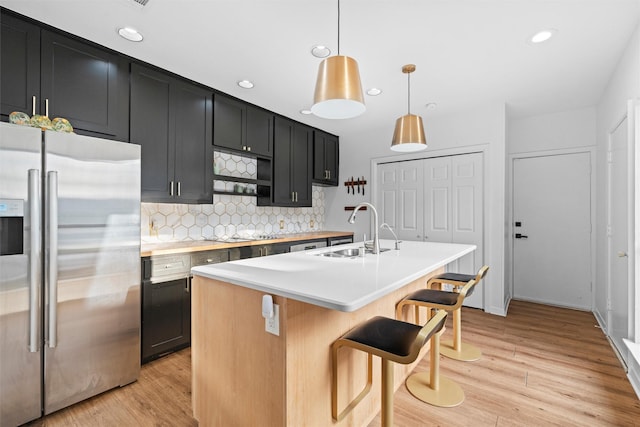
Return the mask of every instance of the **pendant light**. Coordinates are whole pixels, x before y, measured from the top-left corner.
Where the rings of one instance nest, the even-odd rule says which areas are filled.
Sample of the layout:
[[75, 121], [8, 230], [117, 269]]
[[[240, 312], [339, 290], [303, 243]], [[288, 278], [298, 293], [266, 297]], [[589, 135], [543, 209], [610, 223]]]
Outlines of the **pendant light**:
[[399, 152], [412, 152], [426, 149], [427, 145], [423, 126], [422, 117], [410, 113], [410, 74], [415, 71], [416, 67], [414, 64], [409, 64], [402, 67], [402, 72], [407, 74], [408, 82], [408, 114], [401, 117], [396, 120], [395, 130], [392, 141], [391, 150]]
[[317, 78], [314, 97], [314, 103], [311, 109], [312, 113], [319, 117], [329, 119], [345, 119], [355, 117], [365, 112], [364, 100], [357, 61], [351, 57], [340, 55], [340, 1], [338, 0], [338, 44], [337, 55], [325, 59], [320, 63]]

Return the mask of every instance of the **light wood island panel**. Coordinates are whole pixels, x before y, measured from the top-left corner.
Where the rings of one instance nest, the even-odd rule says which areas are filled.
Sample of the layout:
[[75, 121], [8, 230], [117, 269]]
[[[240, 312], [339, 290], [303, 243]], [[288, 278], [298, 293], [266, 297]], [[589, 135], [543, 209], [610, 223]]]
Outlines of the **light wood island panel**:
[[[425, 287], [428, 278], [443, 271], [439, 269], [353, 312], [342, 312], [274, 295], [274, 302], [280, 306], [280, 336], [265, 332], [265, 321], [261, 314], [262, 292], [199, 276], [194, 276], [192, 290], [192, 395], [194, 416], [202, 426], [319, 426], [366, 426], [380, 410], [380, 359], [375, 357], [373, 386], [368, 396], [346, 417], [338, 424], [331, 418], [331, 359], [330, 346], [338, 337], [361, 322], [376, 315], [395, 317], [395, 303], [411, 292]], [[346, 349], [341, 351], [339, 362], [340, 381], [339, 386], [340, 407], [344, 407], [362, 388], [366, 380], [366, 356], [361, 352]], [[417, 363], [429, 351], [426, 345], [416, 363], [409, 365], [395, 365], [395, 385], [397, 389]], [[413, 321], [413, 310], [407, 310], [407, 321]]]

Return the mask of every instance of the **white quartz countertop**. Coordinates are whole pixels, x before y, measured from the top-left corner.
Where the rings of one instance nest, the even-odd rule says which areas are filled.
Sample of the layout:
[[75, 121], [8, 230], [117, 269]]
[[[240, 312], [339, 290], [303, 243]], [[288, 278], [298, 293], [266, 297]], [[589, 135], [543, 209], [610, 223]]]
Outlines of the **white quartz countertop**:
[[[367, 254], [363, 257], [352, 258], [337, 258], [314, 255], [326, 252], [361, 246], [363, 242], [305, 251], [253, 258], [217, 264], [200, 266], [192, 268], [192, 274], [229, 283], [327, 308], [348, 312], [354, 311], [407, 284], [475, 250], [475, 245], [407, 241], [400, 243], [400, 250], [390, 250], [377, 255]], [[381, 248], [394, 248], [394, 240], [380, 240]]]

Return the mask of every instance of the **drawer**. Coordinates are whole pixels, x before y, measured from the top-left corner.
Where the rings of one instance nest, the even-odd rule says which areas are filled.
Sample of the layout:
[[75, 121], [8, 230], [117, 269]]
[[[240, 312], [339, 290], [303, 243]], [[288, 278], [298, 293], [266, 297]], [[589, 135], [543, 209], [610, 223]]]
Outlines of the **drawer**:
[[161, 279], [166, 279], [174, 277], [188, 277], [190, 270], [190, 259], [189, 255], [172, 255], [168, 256], [157, 256], [151, 257], [151, 280], [155, 282]]
[[225, 249], [219, 250], [196, 252], [191, 255], [191, 267], [202, 265], [213, 264], [225, 262], [229, 261], [229, 251]]

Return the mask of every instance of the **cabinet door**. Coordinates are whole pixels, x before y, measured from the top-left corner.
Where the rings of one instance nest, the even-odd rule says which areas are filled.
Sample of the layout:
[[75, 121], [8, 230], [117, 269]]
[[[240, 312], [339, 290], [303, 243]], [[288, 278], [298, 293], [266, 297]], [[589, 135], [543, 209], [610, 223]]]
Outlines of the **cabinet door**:
[[291, 173], [291, 167], [293, 131], [293, 122], [277, 117], [275, 119], [274, 140], [273, 177], [272, 184], [273, 204], [277, 206], [289, 206], [293, 205], [291, 183], [292, 178]]
[[172, 139], [174, 122], [170, 106], [170, 78], [162, 73], [132, 63], [131, 72], [131, 117], [130, 142], [141, 145], [142, 156], [141, 161], [142, 201], [149, 202], [172, 202], [171, 189], [171, 184], [174, 180], [173, 172], [174, 168], [173, 143]]
[[49, 104], [49, 114], [50, 118], [61, 117], [67, 118], [78, 133], [122, 140], [126, 140], [128, 127], [128, 76], [127, 61], [115, 54], [43, 29], [41, 36], [41, 89], [40, 114], [45, 114], [47, 99]]
[[175, 169], [176, 193], [178, 200], [184, 203], [212, 203], [213, 197], [213, 156], [212, 133], [212, 92], [185, 82], [176, 82], [172, 89], [172, 106], [175, 110]]
[[191, 337], [191, 307], [189, 283], [189, 279], [185, 278], [158, 283], [143, 282], [142, 305], [142, 363], [150, 361], [166, 353], [189, 345]]
[[40, 30], [37, 26], [14, 17], [3, 13], [1, 17], [0, 56], [0, 92], [1, 96], [0, 113], [3, 120], [7, 121], [11, 112], [18, 111], [33, 115], [33, 96], [38, 100], [40, 96]]
[[245, 105], [241, 102], [216, 94], [214, 98], [214, 103], [213, 144], [220, 147], [241, 151], [245, 143], [246, 138], [245, 133], [246, 110]]
[[309, 127], [298, 124], [294, 124], [294, 128], [292, 145], [291, 172], [292, 179], [291, 188], [296, 195], [295, 206], [312, 206], [312, 189], [311, 182], [312, 154], [313, 130]]
[[334, 136], [321, 131], [314, 131], [313, 154], [313, 181], [325, 185], [338, 185], [338, 138]]
[[272, 157], [273, 133], [273, 125], [274, 115], [267, 111], [257, 108], [251, 106], [247, 106], [246, 111], [246, 146], [250, 148], [250, 152], [254, 154], [268, 157]]

